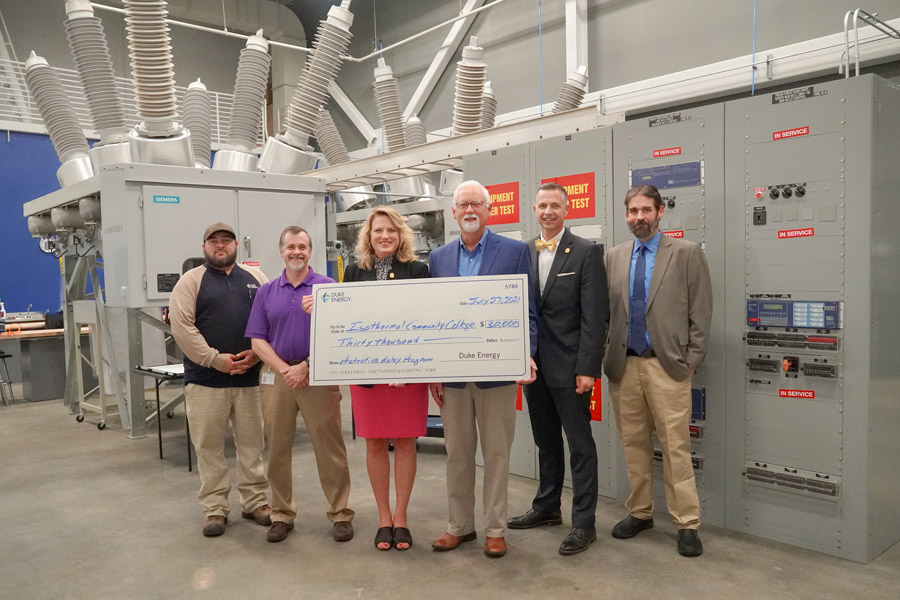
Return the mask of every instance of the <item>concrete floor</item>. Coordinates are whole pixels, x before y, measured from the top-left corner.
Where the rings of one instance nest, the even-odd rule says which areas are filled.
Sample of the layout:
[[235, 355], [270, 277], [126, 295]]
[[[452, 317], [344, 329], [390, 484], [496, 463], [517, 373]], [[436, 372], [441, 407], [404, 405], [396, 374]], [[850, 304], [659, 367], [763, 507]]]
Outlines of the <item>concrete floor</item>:
[[[365, 471], [365, 442], [350, 440], [348, 419], [344, 418], [353, 485], [350, 502], [357, 512], [355, 539], [345, 544], [334, 543], [305, 430], [299, 430], [294, 457], [295, 492], [300, 510], [296, 528], [280, 545], [265, 542], [266, 529], [240, 517], [233, 491], [233, 518], [223, 537], [209, 539], [201, 537], [201, 514], [195, 498], [199, 483], [196, 472], [187, 472], [183, 412], [163, 421], [165, 458], [159, 461], [156, 436], [130, 441], [114, 419], [103, 433], [87, 422], [78, 425], [59, 401], [28, 404], [20, 402], [0, 410], [0, 599], [105, 599], [214, 598], [218, 600], [257, 598], [468, 598], [493, 594], [511, 598], [726, 599], [738, 598], [893, 599], [900, 597], [900, 544], [868, 565], [863, 565], [712, 527], [702, 528], [705, 555], [691, 560], [676, 554], [674, 530], [660, 519], [656, 528], [627, 541], [612, 539], [608, 531], [626, 513], [621, 505], [601, 498], [597, 514], [598, 542], [582, 555], [561, 558], [556, 549], [570, 526], [508, 532], [509, 554], [500, 560], [484, 558], [481, 538], [450, 553], [433, 553], [429, 544], [446, 529], [443, 441], [423, 438], [420, 443], [419, 469], [409, 514], [415, 545], [409, 552], [379, 552], [372, 546], [377, 515]], [[512, 476], [510, 483], [510, 509], [513, 515], [528, 508], [535, 489], [535, 482]], [[571, 495], [564, 497], [565, 515]]]

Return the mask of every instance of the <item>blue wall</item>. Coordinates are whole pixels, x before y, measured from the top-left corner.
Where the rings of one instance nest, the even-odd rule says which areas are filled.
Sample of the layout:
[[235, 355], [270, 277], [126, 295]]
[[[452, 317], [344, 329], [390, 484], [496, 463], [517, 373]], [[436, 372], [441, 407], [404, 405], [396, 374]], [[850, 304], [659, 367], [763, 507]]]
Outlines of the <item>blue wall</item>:
[[22, 204], [60, 188], [55, 174], [60, 163], [48, 136], [10, 132], [0, 132], [0, 296], [9, 312], [25, 311], [30, 303], [35, 311], [59, 311], [61, 307], [59, 260], [40, 251], [37, 240], [30, 237], [22, 208]]

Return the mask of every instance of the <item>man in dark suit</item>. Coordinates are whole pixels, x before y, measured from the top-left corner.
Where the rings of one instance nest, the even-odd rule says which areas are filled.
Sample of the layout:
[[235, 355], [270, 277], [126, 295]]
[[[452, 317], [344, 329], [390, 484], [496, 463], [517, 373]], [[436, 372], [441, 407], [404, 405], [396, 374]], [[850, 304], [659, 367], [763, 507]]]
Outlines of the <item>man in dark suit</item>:
[[631, 514], [613, 528], [612, 536], [620, 539], [629, 538], [653, 526], [652, 477], [653, 447], [650, 434], [655, 430], [662, 449], [667, 507], [678, 532], [677, 551], [684, 556], [699, 556], [703, 550], [698, 533], [700, 510], [690, 452], [691, 379], [705, 358], [712, 311], [712, 295], [709, 271], [703, 251], [694, 242], [662, 236], [658, 225], [665, 212], [659, 192], [652, 184], [631, 187], [625, 196], [626, 220], [636, 239], [613, 247], [605, 259], [609, 277], [610, 329], [604, 370], [608, 378], [617, 425], [623, 445], [631, 492], [625, 505]]
[[[511, 382], [431, 383], [432, 396], [441, 408], [447, 454], [447, 482], [449, 506], [449, 523], [447, 533], [433, 543], [433, 549], [440, 551], [454, 550], [462, 543], [476, 539], [474, 515], [475, 502], [476, 446], [479, 438], [484, 459], [483, 496], [486, 542], [484, 552], [488, 557], [502, 557], [507, 551], [504, 535], [507, 516], [509, 457], [515, 430], [515, 407], [518, 386]], [[489, 192], [477, 181], [468, 181], [459, 185], [454, 193], [453, 214], [460, 227], [460, 238], [432, 251], [428, 259], [431, 277], [482, 276], [531, 273], [531, 263], [526, 244], [493, 233], [486, 228], [490, 210]], [[533, 353], [537, 343], [537, 318], [534, 297], [529, 293], [529, 323], [531, 348]], [[533, 359], [531, 378], [516, 383], [529, 383], [534, 380], [535, 365]]]
[[536, 279], [538, 283], [539, 341], [535, 360], [538, 368], [536, 380], [525, 388], [534, 438], [539, 450], [540, 485], [531, 507], [525, 514], [508, 520], [509, 528], [522, 529], [562, 523], [560, 505], [565, 472], [563, 429], [569, 445], [573, 487], [572, 530], [559, 547], [560, 554], [571, 555], [585, 551], [596, 540], [595, 515], [598, 492], [596, 447], [592, 435], [589, 404], [595, 381], [600, 377], [608, 316], [608, 294], [602, 247], [573, 234], [563, 225], [569, 208], [565, 188], [553, 182], [540, 186], [533, 209], [541, 228], [541, 235], [528, 243]]

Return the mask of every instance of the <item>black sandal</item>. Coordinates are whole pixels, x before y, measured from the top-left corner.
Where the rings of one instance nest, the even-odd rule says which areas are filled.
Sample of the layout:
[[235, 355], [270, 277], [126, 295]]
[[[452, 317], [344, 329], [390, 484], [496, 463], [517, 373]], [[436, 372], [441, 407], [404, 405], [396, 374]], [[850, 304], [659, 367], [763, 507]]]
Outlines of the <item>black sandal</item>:
[[[386, 551], [390, 550], [394, 543], [394, 529], [390, 526], [384, 526], [386, 527], [381, 527], [377, 530], [374, 542], [377, 549], [382, 551]], [[386, 548], [378, 547], [383, 543], [389, 544]]]
[[[405, 551], [412, 547], [413, 543], [413, 540], [409, 529], [405, 527], [396, 527], [394, 529], [393, 542], [396, 549], [400, 551]], [[401, 543], [409, 544], [406, 548], [402, 548], [397, 545]]]

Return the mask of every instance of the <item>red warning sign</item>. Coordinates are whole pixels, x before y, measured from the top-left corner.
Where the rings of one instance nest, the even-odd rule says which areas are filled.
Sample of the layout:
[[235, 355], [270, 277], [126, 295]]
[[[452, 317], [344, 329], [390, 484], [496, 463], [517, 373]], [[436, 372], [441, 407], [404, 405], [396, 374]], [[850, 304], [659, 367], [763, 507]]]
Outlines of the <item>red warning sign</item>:
[[673, 148], [657, 149], [653, 150], [653, 157], [663, 157], [668, 156], [679, 155], [683, 152], [681, 147], [671, 147]]
[[786, 239], [800, 237], [807, 237], [814, 236], [814, 228], [806, 228], [802, 229], [783, 230], [779, 231], [777, 235], [778, 239]]
[[684, 238], [684, 231], [682, 230], [675, 230], [671, 231], [664, 231], [663, 234], [664, 235], [671, 238]]
[[485, 186], [489, 192], [491, 201], [490, 212], [488, 220], [488, 225], [498, 225], [503, 224], [518, 223], [520, 219], [519, 214], [519, 182], [505, 183]]
[[259, 267], [261, 262], [257, 261], [242, 261], [242, 265], [255, 267]]
[[808, 125], [803, 127], [796, 128], [774, 132], [773, 133], [773, 140], [778, 140], [795, 137], [808, 135], [810, 131]]
[[787, 398], [807, 398], [812, 399], [816, 398], [814, 390], [801, 390], [779, 389], [779, 396]]
[[595, 216], [595, 172], [590, 172], [559, 177], [554, 177], [541, 180], [541, 184], [552, 182], [558, 183], [566, 190], [569, 206], [569, 211], [565, 219], [569, 220], [574, 219], [591, 218]]

